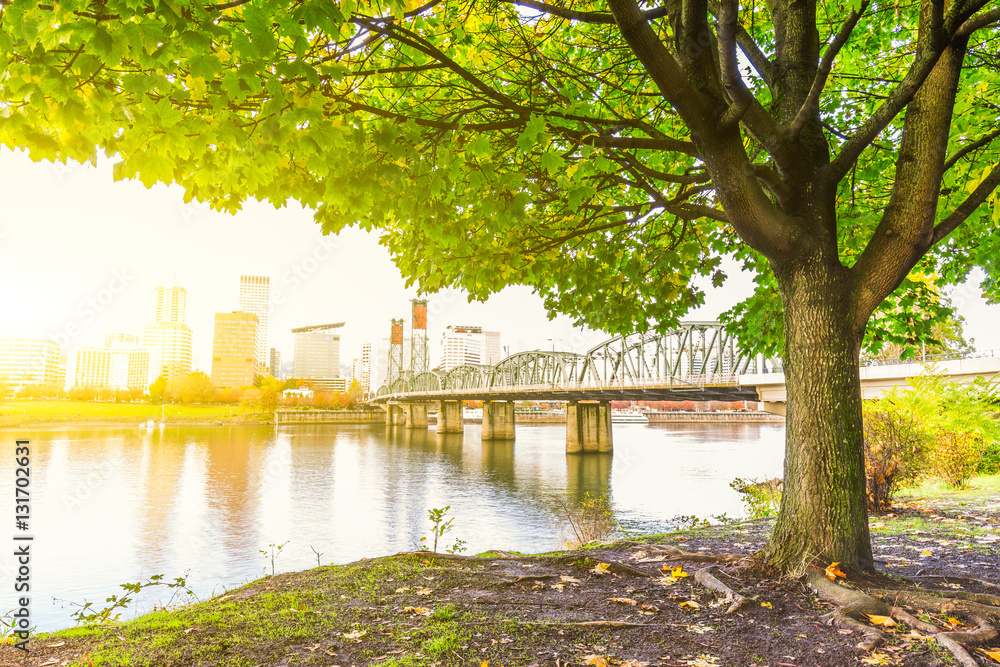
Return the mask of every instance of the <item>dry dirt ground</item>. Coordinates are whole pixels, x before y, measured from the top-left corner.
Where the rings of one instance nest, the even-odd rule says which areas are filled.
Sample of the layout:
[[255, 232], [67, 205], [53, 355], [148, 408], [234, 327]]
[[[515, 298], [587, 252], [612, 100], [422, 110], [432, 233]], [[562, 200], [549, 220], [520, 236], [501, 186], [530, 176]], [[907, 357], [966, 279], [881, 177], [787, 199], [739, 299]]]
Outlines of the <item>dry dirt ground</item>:
[[[904, 665], [910, 667], [959, 664], [946, 649], [902, 625], [886, 629], [886, 644], [870, 651], [858, 650], [860, 633], [828, 625], [825, 615], [832, 609], [799, 581], [769, 579], [744, 568], [721, 566], [715, 576], [748, 599], [739, 610], [726, 614], [731, 601], [695, 582], [694, 573], [710, 564], [670, 554], [671, 547], [694, 553], [751, 553], [764, 543], [771, 523], [760, 519], [562, 553], [529, 557], [495, 552], [492, 557], [434, 557], [420, 552], [268, 577], [213, 600], [98, 630], [74, 631], [33, 639], [31, 654], [22, 657], [7, 646], [0, 648], [0, 663], [48, 667], [67, 665], [189, 665], [399, 667], [470, 665], [476, 667], [662, 666], [801, 667], [856, 665]], [[886, 573], [930, 590], [1000, 594], [1000, 504], [994, 498], [969, 504], [910, 500], [892, 515], [871, 518], [876, 557]], [[969, 619], [933, 613], [923, 617], [941, 628], [968, 628]], [[970, 649], [977, 665], [1000, 665], [980, 650]], [[982, 648], [1000, 653], [1000, 639]]]

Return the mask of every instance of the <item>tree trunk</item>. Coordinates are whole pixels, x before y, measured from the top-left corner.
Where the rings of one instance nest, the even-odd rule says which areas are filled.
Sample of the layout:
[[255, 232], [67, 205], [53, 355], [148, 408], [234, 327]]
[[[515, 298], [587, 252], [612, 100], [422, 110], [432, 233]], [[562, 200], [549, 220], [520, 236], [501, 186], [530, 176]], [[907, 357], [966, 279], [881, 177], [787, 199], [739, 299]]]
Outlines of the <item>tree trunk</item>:
[[783, 493], [779, 517], [770, 541], [760, 555], [765, 565], [784, 573], [800, 573], [810, 564], [823, 567], [836, 560], [855, 574], [874, 570], [869, 531], [865, 484], [859, 358], [863, 330], [858, 330], [855, 317], [856, 307], [849, 271], [837, 261], [814, 257], [784, 269], [777, 275], [783, 296], [785, 337], [784, 368], [787, 391], [786, 441]]

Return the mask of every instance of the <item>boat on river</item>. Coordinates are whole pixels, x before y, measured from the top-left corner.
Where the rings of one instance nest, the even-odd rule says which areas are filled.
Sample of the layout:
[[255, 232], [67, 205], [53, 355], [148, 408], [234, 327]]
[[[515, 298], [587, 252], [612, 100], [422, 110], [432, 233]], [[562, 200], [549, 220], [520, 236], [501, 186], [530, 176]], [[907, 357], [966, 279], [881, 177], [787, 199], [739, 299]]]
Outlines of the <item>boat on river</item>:
[[611, 413], [611, 423], [649, 423], [649, 420], [647, 416], [638, 410], [623, 410], [619, 411], [613, 410]]

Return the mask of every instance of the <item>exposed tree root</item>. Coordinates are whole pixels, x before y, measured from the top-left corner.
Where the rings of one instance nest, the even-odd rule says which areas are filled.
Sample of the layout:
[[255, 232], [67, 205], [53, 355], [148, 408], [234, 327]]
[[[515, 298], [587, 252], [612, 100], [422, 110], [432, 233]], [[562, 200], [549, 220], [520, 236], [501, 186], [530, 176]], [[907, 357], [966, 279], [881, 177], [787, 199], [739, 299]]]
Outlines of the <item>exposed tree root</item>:
[[737, 554], [723, 555], [700, 553], [688, 552], [672, 546], [666, 545], [643, 545], [648, 552], [666, 555], [691, 562], [709, 562], [721, 564], [736, 563], [749, 559], [749, 555]]
[[716, 577], [713, 572], [718, 567], [713, 565], [696, 571], [694, 575], [696, 581], [705, 587], [725, 595], [724, 601], [732, 601], [725, 613], [730, 614], [747, 605], [750, 601], [746, 598], [735, 591]]
[[[987, 643], [999, 635], [988, 619], [1000, 617], [1000, 600], [997, 596], [956, 591], [919, 592], [900, 590], [875, 589], [869, 592], [881, 596], [882, 600], [859, 590], [845, 587], [827, 579], [824, 574], [810, 572], [806, 578], [808, 584], [821, 598], [837, 605], [837, 610], [831, 614], [831, 619], [838, 626], [862, 632], [865, 639], [857, 646], [863, 650], [870, 650], [882, 642], [881, 632], [861, 622], [859, 615], [891, 616], [897, 621], [931, 636], [951, 653], [965, 667], [977, 667], [977, 663], [965, 647]], [[922, 621], [903, 609], [898, 608], [897, 603], [935, 612], [961, 616], [975, 623], [975, 628], [967, 631], [943, 630], [932, 624]], [[886, 604], [886, 600], [893, 600], [891, 608]]]

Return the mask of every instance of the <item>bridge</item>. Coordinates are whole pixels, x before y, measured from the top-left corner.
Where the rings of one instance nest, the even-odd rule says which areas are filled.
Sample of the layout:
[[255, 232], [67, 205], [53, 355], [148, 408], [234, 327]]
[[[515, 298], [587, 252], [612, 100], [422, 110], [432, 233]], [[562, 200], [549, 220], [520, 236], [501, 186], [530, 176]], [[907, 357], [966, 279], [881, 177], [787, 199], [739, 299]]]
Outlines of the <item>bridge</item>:
[[[551, 400], [567, 402], [567, 451], [612, 451], [609, 401], [620, 400], [761, 401], [764, 411], [785, 414], [785, 380], [780, 361], [743, 353], [737, 340], [718, 322], [687, 322], [666, 333], [647, 332], [614, 337], [584, 353], [541, 351], [516, 353], [493, 366], [463, 365], [446, 372], [428, 371], [403, 373], [378, 390], [373, 402], [387, 404], [387, 424], [418, 428], [427, 428], [427, 403], [439, 402], [438, 429], [439, 433], [462, 431], [462, 400], [483, 400], [483, 440], [514, 438], [514, 400]], [[873, 398], [925, 370], [924, 362], [892, 363], [878, 360], [868, 362], [861, 371], [863, 397]], [[991, 377], [1000, 371], [1000, 355], [988, 355], [976, 358], [936, 357], [921, 360], [938, 362], [938, 370], [956, 378]]]

